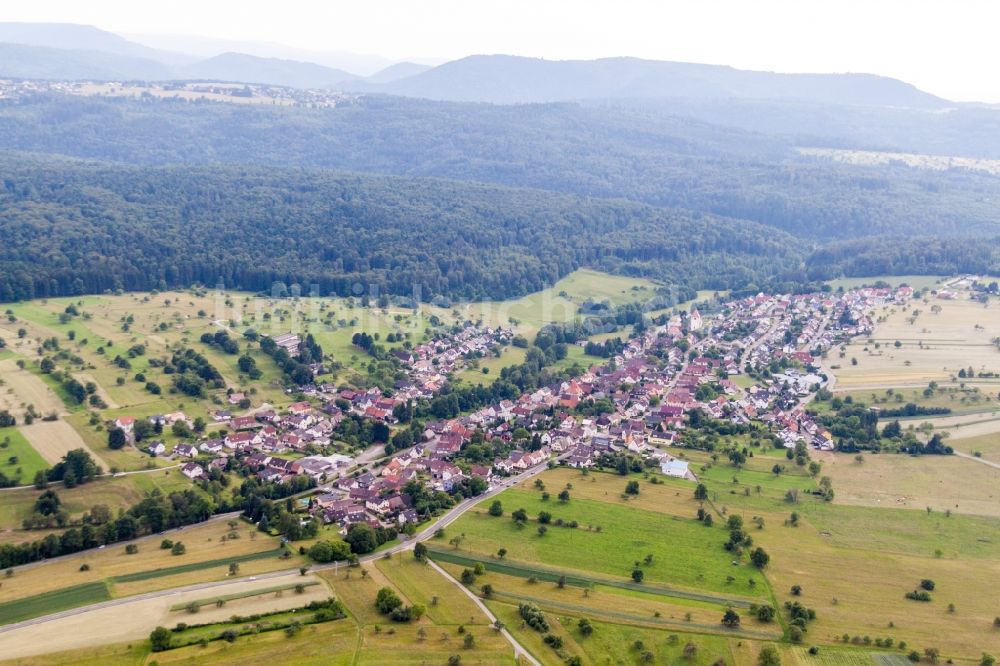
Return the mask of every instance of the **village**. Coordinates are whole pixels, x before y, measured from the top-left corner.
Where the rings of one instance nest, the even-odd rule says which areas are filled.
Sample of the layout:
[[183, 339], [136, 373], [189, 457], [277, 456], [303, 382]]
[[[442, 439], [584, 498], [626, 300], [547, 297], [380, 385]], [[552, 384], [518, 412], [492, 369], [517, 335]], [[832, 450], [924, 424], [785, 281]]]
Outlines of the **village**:
[[[418, 441], [377, 463], [381, 450], [353, 456], [329, 451], [344, 418], [359, 418], [382, 424], [384, 434], [398, 426], [397, 414], [416, 402], [430, 399], [470, 360], [514, 339], [512, 329], [482, 327], [471, 323], [427, 343], [394, 352], [407, 375], [391, 392], [320, 384], [298, 387], [307, 399], [293, 403], [280, 413], [268, 406], [239, 416], [219, 409], [213, 416], [218, 428], [198, 442], [176, 444], [169, 453], [159, 440], [145, 445], [150, 455], [171, 457], [193, 482], [236, 470], [267, 483], [283, 483], [300, 476], [312, 479], [307, 511], [344, 533], [356, 522], [402, 530], [430, 518], [415, 510], [411, 495], [414, 483], [431, 493], [446, 493], [457, 497], [477, 495], [497, 486], [508, 476], [557, 464], [578, 468], [598, 467], [606, 456], [628, 455], [669, 476], [698, 480], [677, 446], [694, 413], [738, 424], [761, 422], [789, 449], [800, 443], [820, 451], [834, 448], [833, 437], [805, 412], [804, 405], [831, 380], [822, 358], [829, 349], [873, 330], [872, 310], [887, 303], [904, 303], [914, 295], [909, 286], [896, 289], [862, 288], [838, 294], [760, 295], [727, 303], [710, 317], [695, 309], [672, 316], [664, 325], [648, 327], [605, 363], [557, 385], [546, 386], [451, 419], [426, 422]], [[472, 461], [463, 453], [472, 442], [502, 445], [507, 454], [489, 461]], [[189, 419], [182, 412], [152, 417], [161, 429]], [[283, 348], [294, 351], [300, 342], [295, 334], [274, 338]], [[112, 425], [131, 435], [136, 420], [121, 416]], [[244, 400], [243, 394], [228, 395], [231, 406]], [[605, 406], [596, 413], [579, 408], [592, 404]]]

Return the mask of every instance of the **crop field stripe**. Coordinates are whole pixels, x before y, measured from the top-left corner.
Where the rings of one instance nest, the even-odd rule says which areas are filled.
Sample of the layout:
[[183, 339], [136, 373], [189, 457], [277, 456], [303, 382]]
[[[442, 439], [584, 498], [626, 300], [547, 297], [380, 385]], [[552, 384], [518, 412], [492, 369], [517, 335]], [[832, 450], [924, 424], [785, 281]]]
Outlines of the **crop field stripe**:
[[548, 608], [571, 613], [577, 616], [586, 616], [613, 622], [618, 621], [631, 625], [645, 625], [671, 627], [688, 630], [693, 632], [724, 633], [730, 635], [768, 640], [772, 640], [778, 637], [778, 633], [757, 632], [743, 629], [735, 630], [721, 629], [719, 625], [711, 625], [689, 622], [684, 622], [648, 616], [642, 616], [610, 610], [598, 609], [584, 606], [523, 595], [494, 591], [492, 595], [501, 600], [508, 599], [517, 603], [528, 602], [541, 608]]
[[231, 563], [240, 563], [279, 556], [283, 551], [283, 547], [273, 550], [193, 563], [139, 572], [112, 577], [110, 580], [116, 583], [126, 583], [135, 582], [184, 573], [220, 566], [226, 566]]
[[286, 584], [263, 588], [198, 600], [186, 603], [178, 604], [171, 606], [170, 611], [184, 610], [193, 604], [200, 607], [215, 604], [220, 601], [225, 602], [273, 593], [281, 592], [297, 588], [300, 584], [303, 587], [311, 587], [321, 584], [317, 581], [307, 581], [302, 583]]
[[593, 585], [600, 585], [663, 596], [679, 598], [733, 607], [748, 608], [752, 602], [743, 599], [679, 590], [663, 586], [658, 586], [566, 573], [556, 570], [507, 562], [499, 562], [491, 558], [468, 555], [460, 555], [450, 551], [439, 550], [433, 547], [428, 547], [429, 553], [432, 558], [448, 563], [466, 566], [473, 566], [477, 563], [481, 563], [490, 571], [522, 578], [535, 577], [546, 582], [557, 582], [560, 577], [565, 577], [565, 584], [580, 587], [589, 587]]
[[23, 598], [0, 604], [0, 625], [13, 623], [70, 609], [110, 600], [111, 596], [107, 586], [104, 582], [94, 582], [52, 591], [29, 597]]

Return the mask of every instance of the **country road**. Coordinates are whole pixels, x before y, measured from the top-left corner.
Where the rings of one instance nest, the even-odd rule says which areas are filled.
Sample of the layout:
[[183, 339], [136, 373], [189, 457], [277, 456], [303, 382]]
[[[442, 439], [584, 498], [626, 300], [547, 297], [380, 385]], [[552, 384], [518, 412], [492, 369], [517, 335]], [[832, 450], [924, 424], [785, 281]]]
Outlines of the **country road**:
[[[488, 608], [479, 597], [452, 576], [448, 572], [432, 561], [428, 559], [428, 564], [437, 572], [456, 586], [477, 605], [480, 609], [496, 627], [498, 620], [496, 617]], [[506, 628], [501, 628], [501, 633], [511, 644], [514, 649], [515, 659], [519, 661], [522, 657], [534, 666], [541, 666], [541, 663], [534, 657], [516, 639]]]

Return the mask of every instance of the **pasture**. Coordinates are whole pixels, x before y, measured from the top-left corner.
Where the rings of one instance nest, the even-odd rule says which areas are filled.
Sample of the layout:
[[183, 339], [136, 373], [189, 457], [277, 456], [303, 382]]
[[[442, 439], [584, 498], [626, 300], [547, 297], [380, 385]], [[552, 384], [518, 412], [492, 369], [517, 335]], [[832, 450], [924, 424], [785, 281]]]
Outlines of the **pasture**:
[[[192, 488], [191, 482], [176, 469], [120, 477], [100, 477], [92, 482], [67, 489], [58, 484], [52, 486], [59, 496], [63, 507], [72, 519], [79, 518], [97, 504], [104, 504], [114, 511], [127, 508], [141, 500], [146, 493], [157, 490], [163, 493]], [[41, 491], [30, 487], [16, 489], [0, 490], [0, 524], [7, 530], [0, 533], [0, 539], [19, 541], [30, 540], [41, 537], [35, 532], [21, 530], [21, 522], [32, 513], [34, 503]]]
[[[635, 562], [652, 555], [651, 564], [641, 566], [647, 582], [665, 584], [673, 587], [722, 593], [732, 596], [756, 597], [765, 592], [766, 585], [761, 573], [744, 563], [733, 567], [732, 556], [721, 547], [728, 536], [722, 526], [707, 527], [692, 519], [698, 504], [692, 500], [689, 516], [666, 516], [660, 512], [624, 505], [623, 501], [615, 502], [576, 498], [562, 504], [554, 497], [562, 488], [552, 486], [553, 498], [545, 502], [537, 490], [512, 489], [498, 495], [505, 512], [504, 516], [492, 517], [487, 512], [489, 501], [468, 512], [448, 529], [450, 536], [462, 535], [459, 550], [488, 555], [506, 547], [509, 559], [520, 562], [536, 562], [566, 571], [593, 572], [629, 581]], [[544, 536], [539, 535], [537, 517], [541, 511], [550, 512], [553, 518]], [[521, 528], [510, 517], [511, 511], [524, 508], [531, 520]], [[579, 522], [575, 528], [553, 524], [558, 520]]]
[[60, 414], [66, 413], [65, 405], [56, 392], [38, 377], [26, 369], [18, 368], [16, 359], [11, 357], [0, 360], [0, 410], [8, 410], [20, 421], [31, 405], [39, 415], [55, 413]]
[[[711, 463], [706, 454], [675, 450], [686, 455], [708, 488], [718, 527], [730, 513], [742, 515], [754, 540], [771, 554], [764, 587], [772, 590], [779, 604], [796, 599], [817, 611], [818, 619], [809, 626], [807, 642], [825, 645], [824, 649], [840, 649], [839, 636], [891, 637], [917, 648], [939, 647], [946, 656], [978, 658], [979, 651], [1000, 652], [1000, 637], [991, 626], [997, 603], [991, 587], [977, 583], [1000, 574], [1000, 522], [986, 505], [991, 486], [981, 482], [982, 502], [969, 506], [975, 495], [959, 494], [959, 508], [945, 514], [953, 489], [942, 492], [940, 483], [929, 489], [940, 501], [929, 514], [924, 507], [888, 509], [884, 504], [850, 499], [866, 485], [906, 483], [910, 473], [931, 474], [936, 464], [953, 465], [953, 485], [962, 484], [962, 466], [987, 466], [957, 459], [912, 459], [895, 455], [865, 456], [860, 473], [873, 475], [867, 480], [849, 481], [853, 457], [825, 461], [823, 473], [832, 475], [838, 499], [831, 505], [802, 494], [794, 504], [785, 499], [786, 489], [816, 483], [806, 475], [763, 473], [778, 457], [765, 451], [757, 451], [744, 470], [723, 462], [709, 465], [703, 473], [698, 465]], [[637, 475], [623, 476], [556, 468], [539, 476], [553, 494], [548, 509], [558, 518], [575, 503], [593, 502], [622, 509], [620, 521], [640, 525], [646, 512], [660, 514], [658, 529], [644, 532], [664, 535], [663, 555], [694, 570], [693, 558], [712, 563], [720, 554], [719, 577], [731, 566], [719, 539], [686, 544], [667, 535], [678, 521], [705, 530], [691, 518], [698, 504], [692, 498], [692, 484], [670, 479], [655, 485]], [[538, 495], [531, 483], [499, 496], [506, 512], [502, 519], [488, 516], [483, 505], [450, 527], [444, 541], [434, 547], [452, 549], [447, 540], [464, 532], [457, 554], [494, 556], [500, 545], [508, 549], [507, 559], [565, 569], [599, 571], [624, 558], [636, 560], [625, 538], [617, 550], [598, 552], [585, 543], [564, 544], [557, 554], [550, 554], [538, 541], [573, 530], [551, 526], [544, 538], [537, 535], [534, 521], [518, 532], [510, 524], [509, 510], [524, 504], [532, 518], [537, 505], [521, 494]], [[532, 586], [521, 577], [490, 571], [483, 580], [496, 577], [497, 602], [517, 603], [503, 593], [547, 599], [553, 612], [580, 615], [581, 589], [568, 584], [564, 591], [543, 580]], [[902, 597], [923, 578], [931, 578], [939, 584], [932, 603], [913, 602]], [[626, 500], [621, 494], [628, 479], [640, 479], [640, 496]], [[561, 506], [553, 497], [567, 483], [572, 483], [570, 502]], [[648, 570], [645, 581], [676, 583], [678, 579]], [[571, 597], [573, 611], [554, 605], [554, 593]], [[693, 589], [711, 592], [712, 576], [693, 581]], [[651, 602], [605, 603], [603, 608], [630, 609]], [[800, 516], [797, 528], [787, 524], [793, 510]], [[789, 591], [792, 585], [802, 586], [802, 598], [794, 597]], [[983, 510], [987, 515], [960, 514], [962, 508]], [[764, 529], [753, 527], [752, 517], [762, 518]], [[909, 490], [923, 492], [918, 479]], [[905, 465], [894, 479], [893, 465]], [[947, 612], [948, 603], [955, 603], [956, 613]], [[599, 585], [589, 595], [605, 594]], [[663, 599], [661, 603], [679, 604], [677, 599]]]
[[[929, 382], [958, 381], [958, 371], [972, 367], [976, 372], [1000, 372], [1000, 352], [990, 340], [997, 335], [995, 311], [1000, 303], [995, 297], [985, 306], [968, 298], [968, 292], [959, 292], [959, 299], [945, 300], [931, 296], [925, 301], [913, 301], [904, 308], [894, 307], [876, 311], [878, 317], [883, 317], [870, 338], [860, 338], [845, 347], [844, 357], [833, 360], [838, 352], [830, 351], [831, 363], [839, 363], [840, 369], [836, 371], [838, 389], [855, 389], [924, 386]], [[857, 365], [852, 364], [851, 359], [857, 359]]]
[[839, 454], [828, 458], [824, 466], [824, 473], [832, 477], [836, 491], [835, 503], [852, 505], [923, 510], [928, 507], [935, 511], [1000, 517], [1000, 470], [972, 461], [954, 456], [932, 456], [914, 457], [892, 454], [866, 455], [861, 463], [856, 462], [853, 455]]
[[50, 465], [30, 444], [22, 432], [17, 428], [0, 428], [0, 471], [9, 479], [19, 479], [21, 484], [27, 484], [32, 482], [37, 471], [47, 469]]

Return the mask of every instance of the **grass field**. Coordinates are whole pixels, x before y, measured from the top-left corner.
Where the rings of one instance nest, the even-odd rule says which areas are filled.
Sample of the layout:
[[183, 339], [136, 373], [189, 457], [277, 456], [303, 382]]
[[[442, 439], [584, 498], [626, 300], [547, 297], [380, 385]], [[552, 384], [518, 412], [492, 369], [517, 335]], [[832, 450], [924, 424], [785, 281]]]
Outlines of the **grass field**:
[[[991, 627], [996, 603], [990, 587], [975, 583], [1000, 573], [1000, 521], [992, 516], [945, 514], [943, 504], [932, 511], [829, 504], [807, 497], [792, 506], [783, 497], [789, 487], [807, 488], [815, 482], [803, 473], [776, 475], [765, 473], [780, 452], [759, 451], [741, 471], [728, 464], [716, 464], [701, 473], [699, 465], [710, 462], [706, 454], [684, 452], [709, 489], [711, 504], [717, 512], [738, 513], [751, 528], [751, 535], [771, 556], [766, 579], [779, 604], [795, 598], [788, 591], [793, 584], [803, 586], [802, 603], [817, 610], [818, 619], [810, 625], [808, 641], [840, 650], [834, 639], [842, 634], [900, 639], [920, 649], [934, 645], [950, 656], [978, 657], [979, 650], [1000, 652], [1000, 637]], [[549, 509], [558, 518], [574, 503], [595, 502], [622, 509], [620, 521], [642, 525], [644, 512], [659, 514], [658, 530], [645, 529], [646, 534], [665, 534], [680, 520], [704, 530], [690, 518], [698, 504], [691, 499], [692, 484], [667, 478], [661, 485], [640, 480], [640, 496], [626, 501], [620, 496], [627, 479], [614, 474], [558, 469], [540, 475], [550, 492], [572, 482], [571, 501], [564, 507], [554, 502]], [[514, 537], [508, 512], [524, 503], [530, 515], [535, 507], [516, 493], [538, 494], [532, 487], [501, 495], [506, 515], [495, 519], [483, 513], [468, 516], [450, 527], [441, 548], [451, 549], [446, 540], [465, 531], [458, 554], [482, 554], [489, 558], [501, 544], [509, 550], [508, 558], [552, 567], [552, 557], [537, 542], [568, 530], [551, 526], [544, 538], [536, 534], [533, 523]], [[572, 610], [552, 605], [556, 587], [542, 581], [531, 587], [521, 577], [490, 571], [485, 578], [497, 578], [498, 601], [514, 603], [518, 595], [548, 599], [553, 612], [581, 615], [581, 590], [571, 585], [557, 593], [569, 595]], [[562, 563], [568, 568], [585, 551], [591, 562], [572, 569], [607, 570], [609, 562], [635, 558], [625, 537], [617, 550], [598, 551], [578, 543], [562, 546]], [[717, 554], [726, 555], [720, 541], [690, 544], [664, 539], [664, 557], [687, 563], [700, 553], [703, 562], [713, 562]], [[939, 583], [932, 604], [906, 601], [902, 596], [924, 577]], [[602, 607], [628, 612], [652, 601], [606, 602]], [[882, 464], [888, 472], [893, 464], [911, 459], [886, 455], [871, 465], [873, 475]], [[832, 473], [837, 494], [851, 494], [849, 485], [839, 490], [837, 463], [827, 462], [823, 473]], [[798, 528], [784, 525], [793, 510], [801, 516]], [[711, 577], [692, 583], [695, 589], [710, 591]], [[764, 530], [751, 527], [754, 515], [764, 519]], [[723, 557], [718, 576], [724, 577], [730, 560]], [[914, 459], [913, 464], [933, 465], [941, 461]], [[947, 612], [949, 602], [957, 606], [954, 615]], [[659, 577], [647, 571], [646, 583]], [[864, 467], [877, 456], [865, 456]], [[591, 595], [605, 594], [599, 586]], [[684, 604], [666, 598], [663, 603]], [[725, 518], [717, 513], [717, 526]], [[517, 596], [505, 600], [504, 592]]]
[[47, 469], [50, 465], [29, 443], [27, 439], [18, 428], [1, 428], [0, 433], [0, 471], [9, 479], [20, 479], [20, 484], [27, 484], [32, 482], [37, 471]]
[[1000, 517], [1000, 470], [955, 456], [933, 456], [915, 457], [888, 454], [866, 456], [861, 464], [855, 462], [852, 455], [843, 454], [829, 457], [823, 472], [832, 477], [836, 491], [836, 503], [893, 508], [948, 510], [957, 513]]
[[988, 434], [971, 437], [955, 438], [949, 439], [949, 444], [953, 446], [956, 450], [973, 455], [979, 454], [982, 459], [996, 463], [1000, 463], [1000, 436], [993, 434]]
[[[831, 352], [831, 362], [839, 362], [842, 368], [837, 373], [837, 389], [863, 389], [867, 387], [885, 388], [910, 385], [925, 385], [931, 381], [947, 381], [957, 377], [959, 370], [971, 367], [976, 371], [1000, 371], [1000, 354], [990, 339], [996, 336], [996, 327], [989, 324], [997, 318], [994, 310], [1000, 302], [992, 298], [988, 307], [968, 299], [966, 292], [960, 292], [960, 299], [944, 300], [931, 297], [927, 302], [914, 302], [905, 309], [898, 307], [875, 312], [886, 319], [877, 324], [871, 343], [865, 338], [847, 345], [843, 359], [833, 360], [835, 353]], [[857, 358], [857, 366], [850, 363], [852, 358]], [[913, 318], [914, 308], [921, 312]], [[932, 308], [940, 308], [940, 312], [933, 312]], [[895, 348], [896, 340], [902, 344]]]
[[[71, 518], [77, 518], [97, 504], [104, 504], [114, 511], [126, 508], [139, 501], [148, 493], [157, 490], [163, 493], [192, 488], [191, 482], [176, 469], [172, 469], [123, 477], [101, 477], [90, 483], [67, 489], [58, 484], [51, 486], [58, 494], [64, 508]], [[26, 541], [39, 538], [36, 532], [21, 530], [21, 522], [33, 512], [34, 503], [40, 492], [34, 488], [0, 490], [0, 525], [6, 526], [6, 530], [0, 533], [0, 541]]]
[[51, 591], [0, 604], [0, 625], [12, 623], [60, 611], [105, 601], [111, 598], [107, 585], [103, 582], [91, 582]]
[[933, 289], [939, 286], [945, 280], [947, 276], [904, 275], [894, 276], [866, 277], [862, 278], [843, 278], [826, 281], [834, 290], [841, 288], [847, 290], [860, 287], [873, 285], [877, 282], [884, 282], [894, 287], [905, 285], [912, 287], [916, 290], [927, 288]]
[[[629, 580], [635, 562], [653, 554], [652, 564], [642, 566], [647, 582], [738, 596], [758, 596], [767, 588], [759, 572], [744, 564], [732, 566], [732, 556], [722, 548], [728, 533], [720, 526], [706, 527], [687, 517], [666, 517], [661, 513], [616, 502], [574, 498], [564, 504], [555, 500], [543, 501], [538, 490], [512, 489], [498, 496], [506, 512], [504, 517], [491, 517], [487, 511], [489, 501], [467, 513], [448, 529], [449, 534], [464, 534], [460, 550], [487, 555], [506, 547], [509, 559], [520, 562], [536, 562], [568, 571], [593, 572]], [[551, 512], [553, 519], [576, 520], [580, 525], [576, 529], [550, 525], [545, 536], [538, 536], [535, 519], [541, 510]], [[520, 529], [510, 517], [510, 512], [523, 507], [532, 519], [526, 527]], [[692, 501], [690, 510], [692, 515], [698, 505]]]
[[0, 361], [0, 410], [7, 410], [20, 419], [26, 413], [28, 406], [33, 406], [38, 414], [48, 414], [52, 413], [63, 414], [67, 411], [63, 402], [53, 389], [42, 380], [27, 369], [18, 369], [16, 358], [8, 357]]

